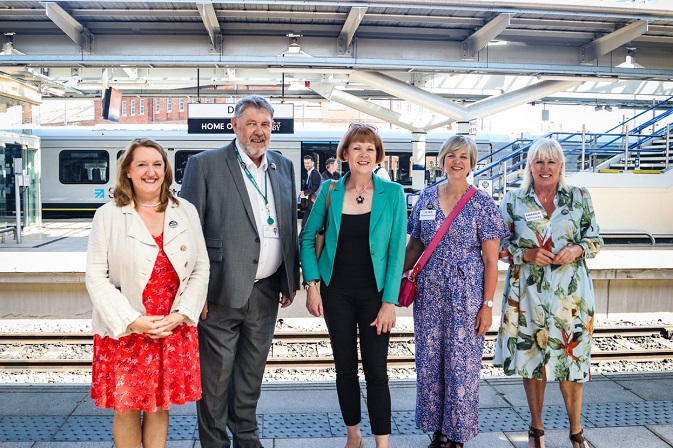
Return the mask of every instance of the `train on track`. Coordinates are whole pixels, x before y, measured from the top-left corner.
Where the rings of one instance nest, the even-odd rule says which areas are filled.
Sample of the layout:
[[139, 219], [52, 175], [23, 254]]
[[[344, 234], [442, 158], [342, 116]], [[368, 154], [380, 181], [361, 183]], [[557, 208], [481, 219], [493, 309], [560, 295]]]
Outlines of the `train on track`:
[[[116, 161], [130, 141], [138, 137], [148, 137], [157, 141], [167, 150], [174, 173], [173, 189], [179, 193], [187, 160], [196, 153], [226, 145], [234, 135], [192, 135], [183, 130], [110, 130], [91, 128], [43, 128], [32, 132], [41, 138], [41, 185], [42, 209], [44, 218], [90, 217], [99, 206], [111, 199], [116, 175]], [[313, 155], [320, 171], [324, 170], [325, 160], [334, 156], [343, 131], [302, 131], [290, 135], [274, 134], [270, 148], [291, 159], [294, 165], [298, 189], [300, 181], [306, 177], [306, 172], [303, 168], [302, 157], [307, 154]], [[380, 131], [386, 151], [384, 166], [389, 172], [392, 179], [410, 189], [413, 163], [411, 133], [403, 131]], [[441, 175], [437, 162], [437, 152], [450, 133], [428, 133], [426, 137], [426, 185], [435, 182]], [[476, 137], [481, 156], [509, 143], [509, 136], [484, 134]], [[340, 164], [339, 169], [342, 173], [348, 169], [347, 164]]]

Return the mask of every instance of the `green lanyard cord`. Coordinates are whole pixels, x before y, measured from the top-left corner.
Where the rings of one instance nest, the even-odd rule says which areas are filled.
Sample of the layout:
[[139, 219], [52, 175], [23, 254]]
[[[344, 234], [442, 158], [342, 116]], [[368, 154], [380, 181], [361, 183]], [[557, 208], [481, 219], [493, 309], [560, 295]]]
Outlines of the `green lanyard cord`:
[[267, 196], [268, 192], [268, 173], [264, 170], [265, 189], [263, 194], [254, 178], [244, 162], [241, 157], [237, 148], [235, 148], [236, 157], [240, 165], [248, 178], [257, 191], [262, 197], [264, 201], [265, 206], [267, 213], [267, 223], [270, 225], [274, 223], [274, 221], [270, 213], [270, 208], [268, 202]]

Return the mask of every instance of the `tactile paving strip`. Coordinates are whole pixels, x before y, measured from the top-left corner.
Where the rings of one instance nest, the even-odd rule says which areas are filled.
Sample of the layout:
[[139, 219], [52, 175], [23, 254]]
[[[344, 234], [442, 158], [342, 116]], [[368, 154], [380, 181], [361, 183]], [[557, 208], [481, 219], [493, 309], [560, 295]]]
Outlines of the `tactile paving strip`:
[[320, 414], [265, 414], [263, 424], [262, 438], [268, 439], [273, 438], [299, 438], [322, 437], [332, 437], [329, 421], [327, 413]]
[[[328, 416], [331, 433], [333, 437], [339, 437], [347, 435], [347, 430], [344, 422], [341, 413], [327, 413]], [[363, 436], [372, 436], [370, 420], [367, 413], [363, 413], [361, 417], [360, 428], [361, 432]]]
[[425, 433], [417, 428], [415, 420], [415, 411], [396, 411], [392, 413], [393, 419], [395, 423], [400, 435], [420, 435]]
[[480, 431], [483, 432], [508, 431], [520, 431], [528, 428], [528, 425], [514, 409], [508, 408], [485, 408], [479, 410]]
[[54, 436], [54, 440], [59, 441], [112, 441], [112, 416], [70, 416], [62, 427]]
[[657, 424], [664, 424], [668, 425], [673, 424], [673, 402], [669, 401], [655, 401], [651, 402], [644, 402], [632, 403], [633, 406], [648, 417], [649, 419]]
[[197, 416], [179, 415], [171, 415], [169, 421], [168, 440], [189, 440], [193, 439], [195, 430], [197, 425]]
[[50, 441], [66, 420], [64, 416], [46, 416], [42, 417], [36, 416], [4, 416], [0, 422], [0, 441]]
[[629, 403], [602, 403], [598, 404], [590, 404], [585, 407], [582, 412], [583, 416], [597, 427], [636, 426], [654, 424], [654, 421], [648, 418], [645, 414]]
[[[567, 429], [569, 426], [569, 422], [567, 416], [567, 412], [564, 406], [545, 406], [543, 409], [543, 416], [544, 428], [549, 429]], [[528, 425], [531, 419], [528, 407], [514, 407], [513, 409], [520, 415], [524, 422]], [[595, 427], [592, 423], [586, 421], [586, 418], [582, 418], [581, 423], [582, 427]]]

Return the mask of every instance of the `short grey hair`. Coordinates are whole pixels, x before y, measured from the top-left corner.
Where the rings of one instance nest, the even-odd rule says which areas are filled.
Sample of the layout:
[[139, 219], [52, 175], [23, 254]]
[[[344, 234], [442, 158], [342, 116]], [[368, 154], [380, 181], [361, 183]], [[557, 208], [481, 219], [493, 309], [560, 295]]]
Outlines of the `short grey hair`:
[[459, 151], [465, 149], [469, 153], [471, 170], [473, 170], [476, 166], [478, 155], [478, 148], [476, 142], [471, 137], [463, 135], [455, 135], [448, 138], [441, 147], [438, 156], [438, 164], [444, 171], [444, 160], [447, 154]]
[[543, 138], [534, 142], [529, 149], [527, 155], [527, 159], [523, 179], [521, 185], [522, 191], [527, 191], [530, 187], [534, 185], [534, 181], [531, 170], [531, 163], [541, 159], [544, 160], [551, 160], [562, 163], [559, 179], [559, 185], [564, 189], [568, 189], [565, 177], [565, 158], [563, 150], [557, 140], [549, 138]]
[[272, 119], [274, 115], [274, 110], [270, 103], [266, 99], [261, 96], [257, 95], [251, 95], [243, 98], [238, 101], [235, 106], [234, 113], [234, 117], [239, 120], [247, 108], [252, 107], [265, 110], [270, 114]]

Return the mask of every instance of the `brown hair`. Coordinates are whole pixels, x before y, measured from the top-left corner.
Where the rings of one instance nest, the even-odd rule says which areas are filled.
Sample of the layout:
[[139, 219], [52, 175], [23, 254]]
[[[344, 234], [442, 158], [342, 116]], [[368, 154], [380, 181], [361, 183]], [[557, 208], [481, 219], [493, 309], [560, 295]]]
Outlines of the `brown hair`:
[[357, 123], [352, 123], [346, 133], [342, 138], [337, 148], [337, 159], [342, 162], [346, 162], [345, 153], [353, 142], [362, 142], [374, 144], [376, 151], [376, 163], [379, 164], [383, 162], [385, 155], [383, 143], [378, 133], [376, 128], [372, 125]]
[[160, 195], [160, 205], [157, 211], [164, 212], [170, 199], [173, 203], [178, 204], [178, 200], [171, 189], [173, 178], [172, 170], [165, 151], [158, 143], [150, 139], [144, 138], [135, 138], [127, 147], [120, 157], [117, 163], [117, 171], [115, 187], [113, 196], [116, 204], [119, 206], [125, 206], [133, 202], [137, 208], [137, 202], [132, 182], [128, 175], [129, 168], [133, 160], [135, 150], [140, 147], [148, 147], [157, 150], [161, 155], [164, 165], [164, 178]]

